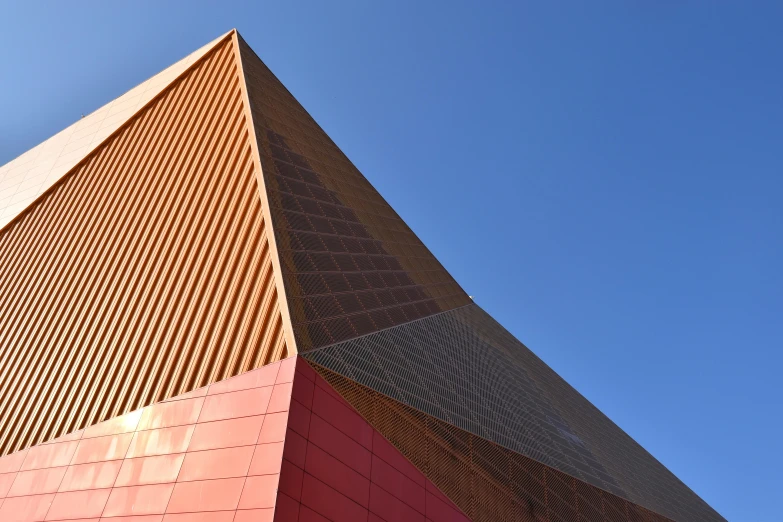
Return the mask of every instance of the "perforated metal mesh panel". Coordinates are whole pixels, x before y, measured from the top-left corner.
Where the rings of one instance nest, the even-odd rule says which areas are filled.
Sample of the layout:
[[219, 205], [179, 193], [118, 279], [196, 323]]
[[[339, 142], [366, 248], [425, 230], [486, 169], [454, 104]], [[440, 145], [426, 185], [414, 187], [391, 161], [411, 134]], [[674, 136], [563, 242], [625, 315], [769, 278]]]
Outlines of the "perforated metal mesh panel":
[[538, 462], [425, 414], [313, 363], [314, 368], [356, 409], [475, 522], [515, 521], [524, 522], [579, 522], [608, 521], [615, 522], [636, 521], [662, 522], [669, 519]]
[[240, 47], [264, 176], [297, 344], [300, 352], [420, 318], [469, 303], [467, 295], [396, 213], [250, 49], [242, 41]]
[[310, 352], [305, 355], [310, 361], [353, 380], [419, 411], [574, 477], [673, 519], [684, 520], [724, 520], [669, 471], [478, 306], [470, 305]]

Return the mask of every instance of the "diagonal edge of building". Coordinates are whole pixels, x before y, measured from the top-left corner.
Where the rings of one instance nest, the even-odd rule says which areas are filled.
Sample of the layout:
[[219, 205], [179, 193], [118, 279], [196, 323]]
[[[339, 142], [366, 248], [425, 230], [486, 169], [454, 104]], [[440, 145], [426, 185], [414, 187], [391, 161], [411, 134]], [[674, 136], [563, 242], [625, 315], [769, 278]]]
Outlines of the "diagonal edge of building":
[[[255, 170], [255, 176], [262, 204], [262, 210], [265, 222], [269, 223], [273, 222], [270, 210], [268, 193], [262, 167], [258, 136], [247, 84], [247, 77], [241, 49], [244, 43], [237, 30], [232, 30], [232, 44], [239, 74], [242, 79], [240, 83], [242, 94], [245, 117], [248, 127]], [[281, 259], [277, 244], [277, 236], [273, 233], [268, 235], [268, 241], [270, 248], [270, 256], [273, 267], [273, 274], [277, 295], [285, 296], [285, 285], [282, 275]], [[291, 353], [298, 353], [287, 299], [279, 299], [280, 311], [286, 343], [290, 347]]]
[[283, 325], [270, 246], [270, 223], [264, 218], [235, 48], [229, 35], [223, 37], [0, 232], [0, 344], [0, 453], [17, 450], [296, 353]]
[[258, 145], [263, 178], [280, 258], [281, 270], [298, 351], [302, 352], [468, 304], [471, 299], [415, 234], [240, 37], [239, 45]]
[[[723, 520], [718, 514], [665, 467], [476, 304], [466, 306], [306, 353], [304, 357], [334, 377], [329, 379], [337, 388], [359, 398], [349, 401], [361, 411], [377, 413], [368, 403], [388, 403], [383, 396], [405, 408], [413, 409], [463, 433], [457, 439], [476, 436], [503, 449], [490, 452], [499, 455], [510, 452], [527, 458], [673, 520]], [[471, 461], [470, 444], [464, 442], [454, 447], [454, 451]], [[513, 494], [513, 487], [511, 491], [497, 499], [525, 503]], [[393, 440], [388, 423], [380, 432]], [[372, 399], [359, 389], [372, 390]], [[497, 460], [486, 456], [476, 462]], [[412, 446], [408, 451], [423, 451]]]
[[[95, 144], [67, 152], [79, 157], [0, 231], [0, 284], [0, 383], [0, 455], [11, 452], [302, 353], [357, 411], [444, 490], [474, 520], [571, 520], [573, 516], [608, 521], [661, 520], [655, 513], [679, 520], [722, 518], [475, 304], [427, 248], [238, 35], [233, 30], [211, 44], [150, 99], [115, 116], [117, 126]], [[542, 465], [543, 482], [515, 482], [493, 463], [476, 464], [499, 447], [510, 467], [522, 457]], [[393, 438], [400, 430], [377, 417], [379, 409], [415, 421], [406, 436], [419, 437], [411, 446]], [[508, 500], [522, 488], [535, 489], [542, 485], [543, 504], [534, 510]], [[440, 459], [417, 459], [417, 452], [440, 448]], [[592, 499], [592, 505], [579, 512], [579, 502]], [[453, 459], [470, 465], [449, 467]], [[444, 477], [462, 471], [466, 477]]]
[[226, 33], [91, 113], [87, 115], [60, 132], [0, 167], [0, 229], [7, 225], [39, 197], [95, 150], [107, 139], [207, 53], [227, 37], [231, 33]]

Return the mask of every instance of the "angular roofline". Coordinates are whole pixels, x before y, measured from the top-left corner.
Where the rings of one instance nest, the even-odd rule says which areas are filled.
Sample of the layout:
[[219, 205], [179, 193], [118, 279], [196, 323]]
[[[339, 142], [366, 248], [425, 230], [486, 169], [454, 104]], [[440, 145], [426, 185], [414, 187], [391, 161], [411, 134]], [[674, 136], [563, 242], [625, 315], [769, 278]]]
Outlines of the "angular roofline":
[[239, 32], [233, 28], [229, 33], [232, 40], [233, 52], [235, 57], [240, 87], [242, 94], [243, 105], [255, 169], [255, 173], [264, 220], [269, 226], [268, 242], [273, 266], [273, 275], [278, 296], [279, 308], [281, 314], [286, 342], [290, 352], [297, 355], [299, 351], [296, 342], [282, 274], [282, 268], [271, 213], [269, 199], [262, 168], [258, 143], [246, 81], [243, 63], [239, 45]]
[[[77, 169], [81, 166], [136, 118], [140, 114], [153, 104], [172, 88], [177, 82], [185, 76], [197, 65], [203, 62], [221, 44], [237, 32], [233, 29], [205, 45], [210, 47], [200, 56], [167, 83], [153, 96], [139, 107], [105, 137], [97, 143], [55, 181], [47, 187], [23, 208], [14, 215], [4, 224], [0, 225], [0, 234], [11, 227], [39, 201], [44, 198], [54, 190]], [[119, 98], [136, 88], [153, 79], [178, 63], [202, 49], [202, 47], [130, 89], [106, 104], [87, 115], [87, 117], [103, 109]], [[29, 152], [41, 146], [51, 139], [56, 137], [72, 126], [69, 126], [30, 149], [17, 156], [4, 165], [0, 165], [0, 169], [5, 166], [15, 161]]]

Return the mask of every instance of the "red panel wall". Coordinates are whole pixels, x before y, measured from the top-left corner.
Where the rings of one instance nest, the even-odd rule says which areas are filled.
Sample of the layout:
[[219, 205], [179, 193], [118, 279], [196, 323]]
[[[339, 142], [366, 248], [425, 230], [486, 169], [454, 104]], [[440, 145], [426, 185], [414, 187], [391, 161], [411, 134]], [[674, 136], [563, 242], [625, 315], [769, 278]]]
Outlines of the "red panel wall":
[[130, 522], [190, 522], [271, 521], [273, 517], [296, 358], [290, 358], [110, 420], [0, 459], [0, 522], [64, 520]]
[[67, 435], [0, 459], [0, 522], [72, 521], [153, 522], [352, 522], [468, 522], [468, 518], [299, 357], [293, 357]]
[[467, 522], [468, 518], [395, 448], [366, 422], [358, 413], [300, 358], [297, 362], [281, 471], [275, 522], [361, 521], [366, 522]]

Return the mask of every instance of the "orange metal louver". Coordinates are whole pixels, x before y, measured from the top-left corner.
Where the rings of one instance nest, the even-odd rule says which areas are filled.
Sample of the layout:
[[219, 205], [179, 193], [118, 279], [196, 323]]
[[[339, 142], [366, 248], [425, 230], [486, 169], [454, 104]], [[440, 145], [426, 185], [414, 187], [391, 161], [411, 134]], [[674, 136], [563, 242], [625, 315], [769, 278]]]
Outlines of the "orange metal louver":
[[232, 35], [223, 39], [0, 232], [0, 435], [0, 456], [285, 357], [292, 352], [284, 337], [268, 236], [269, 225], [262, 212]]

